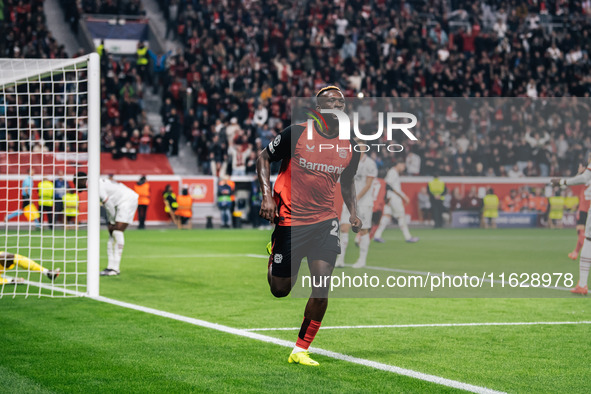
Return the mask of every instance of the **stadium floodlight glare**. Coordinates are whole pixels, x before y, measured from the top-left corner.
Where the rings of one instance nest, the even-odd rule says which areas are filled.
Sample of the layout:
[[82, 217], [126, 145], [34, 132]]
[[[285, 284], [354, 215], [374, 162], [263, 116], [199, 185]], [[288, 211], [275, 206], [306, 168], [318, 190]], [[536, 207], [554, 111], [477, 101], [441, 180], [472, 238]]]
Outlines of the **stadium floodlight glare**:
[[[0, 59], [0, 219], [4, 228], [3, 236], [0, 240], [0, 252], [22, 255], [39, 264], [16, 264], [12, 267], [0, 267], [0, 297], [31, 296], [67, 297], [78, 296], [99, 296], [99, 249], [100, 213], [98, 183], [100, 168], [100, 62], [98, 54], [94, 53], [73, 59]], [[72, 180], [77, 171], [88, 172], [87, 189], [76, 192]], [[60, 275], [53, 280], [38, 269], [55, 271], [60, 270]], [[47, 182], [38, 190], [41, 180]], [[33, 219], [40, 214], [42, 221]], [[32, 192], [28, 197], [29, 187]]]

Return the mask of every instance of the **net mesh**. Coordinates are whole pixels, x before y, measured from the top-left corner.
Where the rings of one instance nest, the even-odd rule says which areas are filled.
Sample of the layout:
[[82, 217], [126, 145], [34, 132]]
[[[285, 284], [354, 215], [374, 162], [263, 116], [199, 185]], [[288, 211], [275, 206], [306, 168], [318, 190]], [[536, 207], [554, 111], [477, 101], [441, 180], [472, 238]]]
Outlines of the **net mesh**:
[[17, 282], [0, 284], [0, 297], [13, 296], [35, 296], [68, 297], [86, 293], [87, 257], [86, 217], [87, 191], [74, 189], [73, 176], [79, 171], [87, 171], [88, 151], [88, 65], [86, 59], [71, 60], [0, 59], [0, 216], [4, 230], [0, 243], [0, 252], [27, 256], [43, 268], [52, 271], [61, 270], [61, 274], [52, 281], [45, 273], [25, 268], [17, 264], [11, 269], [0, 266], [3, 282]]

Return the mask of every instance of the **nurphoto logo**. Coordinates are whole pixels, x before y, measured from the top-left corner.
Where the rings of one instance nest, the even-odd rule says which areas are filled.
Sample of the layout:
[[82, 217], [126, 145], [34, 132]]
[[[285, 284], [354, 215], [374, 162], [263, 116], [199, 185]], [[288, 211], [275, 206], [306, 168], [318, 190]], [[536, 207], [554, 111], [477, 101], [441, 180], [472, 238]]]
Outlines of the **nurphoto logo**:
[[[349, 141], [352, 137], [351, 128], [352, 123], [354, 138], [363, 141], [373, 141], [377, 140], [383, 136], [385, 131], [387, 141], [393, 141], [393, 136], [395, 131], [401, 131], [409, 140], [416, 141], [416, 136], [409, 130], [417, 125], [417, 119], [415, 115], [405, 112], [380, 112], [377, 114], [378, 118], [378, 128], [376, 132], [372, 134], [365, 134], [360, 131], [359, 126], [359, 113], [353, 112], [351, 121], [350, 117], [343, 111], [335, 109], [320, 109], [319, 112], [311, 109], [305, 114], [309, 116], [307, 123], [307, 136], [308, 140], [312, 140], [314, 131], [314, 123], [319, 131], [325, 131], [329, 128], [323, 114], [332, 114], [338, 122], [339, 128], [339, 140]], [[373, 149], [379, 152], [382, 148], [393, 153], [400, 152], [404, 150], [403, 146], [399, 144], [394, 144], [374, 143], [370, 144], [358, 143], [351, 148], [358, 152], [368, 152]], [[328, 150], [336, 150], [340, 152], [344, 149], [351, 150], [350, 146], [346, 148], [342, 146], [331, 144], [319, 144], [319, 151]], [[410, 122], [400, 123], [402, 119], [410, 120]]]

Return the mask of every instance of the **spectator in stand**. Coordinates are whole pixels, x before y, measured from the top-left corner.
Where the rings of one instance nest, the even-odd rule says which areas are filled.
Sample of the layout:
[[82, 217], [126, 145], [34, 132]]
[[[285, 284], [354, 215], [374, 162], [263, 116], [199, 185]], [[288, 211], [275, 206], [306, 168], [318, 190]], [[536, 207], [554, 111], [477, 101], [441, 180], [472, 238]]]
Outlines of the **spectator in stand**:
[[[163, 93], [180, 114], [193, 107], [202, 128], [209, 131], [205, 137], [208, 146], [214, 144], [210, 127], [217, 118], [225, 128], [234, 116], [240, 128], [246, 131], [247, 120], [256, 125], [256, 135], [245, 134], [250, 144], [257, 138], [269, 140], [289, 123], [290, 97], [309, 97], [316, 87], [334, 81], [349, 89], [347, 95], [402, 97], [516, 97], [565, 98], [555, 106], [541, 103], [530, 106], [490, 100], [477, 111], [475, 99], [451, 109], [442, 122], [419, 113], [419, 140], [406, 155], [408, 174], [413, 175], [432, 175], [435, 167], [443, 175], [507, 175], [515, 163], [526, 176], [532, 176], [525, 168], [530, 159], [542, 176], [576, 172], [576, 156], [591, 148], [585, 132], [591, 110], [583, 101], [576, 104], [567, 98], [591, 95], [590, 61], [587, 54], [591, 49], [587, 2], [558, 2], [556, 6], [506, 3], [502, 5], [482, 0], [453, 2], [445, 14], [428, 2], [407, 2], [403, 8], [394, 0], [375, 2], [358, 13], [355, 3], [339, 6], [315, 1], [295, 2], [275, 2], [268, 8], [264, 2], [238, 2], [232, 7], [220, 7], [217, 2], [159, 1], [167, 22], [167, 36], [179, 37], [181, 49], [160, 58]], [[141, 64], [114, 57], [105, 50], [101, 59], [103, 113], [101, 126], [123, 124], [133, 118], [139, 131], [146, 123], [142, 111], [142, 87], [149, 79]], [[53, 58], [68, 57], [47, 29], [42, 0], [27, 2], [6, 1], [4, 7], [3, 39], [0, 46], [3, 56]], [[84, 13], [108, 12], [139, 15], [144, 13], [140, 0], [97, 2], [60, 0], [70, 22]], [[35, 142], [21, 147], [8, 142], [3, 149], [66, 151], [71, 144], [62, 142], [57, 127], [54, 135], [42, 144]], [[259, 99], [269, 113], [265, 124], [254, 120]], [[547, 23], [557, 16], [567, 21], [562, 29], [547, 29]], [[112, 136], [106, 136], [102, 149], [112, 150], [111, 139], [120, 135], [112, 128]], [[465, 14], [463, 27], [451, 23], [449, 18]], [[385, 168], [392, 164], [388, 155], [381, 155]], [[191, 127], [179, 116], [181, 131]], [[16, 97], [6, 94], [7, 105], [16, 102]], [[18, 130], [15, 124], [5, 124], [6, 130]], [[490, 144], [498, 145], [496, 150], [484, 151]], [[308, 23], [308, 15], [314, 15], [314, 23]], [[228, 166], [226, 156], [219, 167]], [[439, 123], [446, 123], [441, 136]], [[61, 114], [46, 114], [59, 120]], [[338, 67], [330, 68], [337, 56]], [[224, 138], [218, 143], [233, 144]]]
[[164, 126], [160, 128], [159, 134], [154, 137], [153, 144], [153, 153], [166, 154], [169, 152], [169, 141], [166, 134], [166, 130], [165, 126]]
[[406, 167], [408, 175], [415, 176], [420, 174], [421, 172], [421, 157], [417, 154], [412, 151], [411, 151], [407, 154], [406, 158], [405, 163], [406, 161]]
[[142, 130], [142, 134], [140, 139], [139, 140], [139, 145], [138, 150], [140, 154], [147, 154], [152, 153], [152, 133], [151, 129], [149, 125], [145, 125], [143, 129]]
[[540, 176], [540, 174], [537, 168], [532, 160], [529, 160], [526, 165], [525, 169], [523, 170], [526, 177], [535, 177]]
[[257, 153], [255, 150], [251, 150], [248, 158], [246, 161], [246, 175], [255, 175], [256, 173], [256, 167]]
[[261, 128], [267, 122], [268, 118], [268, 111], [264, 104], [265, 103], [260, 102], [258, 105], [257, 109], [254, 114], [253, 120], [257, 128]]
[[247, 142], [243, 132], [239, 130], [237, 134], [234, 139], [234, 143], [228, 148], [228, 155], [231, 156], [232, 171], [232, 175], [246, 175], [246, 161], [252, 151], [251, 146]]
[[518, 165], [516, 164], [514, 165], [513, 165], [510, 171], [509, 170], [507, 176], [510, 178], [520, 178], [524, 176], [523, 172], [520, 170]]
[[482, 199], [478, 197], [478, 193], [476, 187], [472, 186], [470, 190], [463, 200], [462, 205], [464, 210], [475, 211], [481, 212], [482, 207], [483, 203]]
[[465, 209], [463, 205], [464, 197], [461, 193], [460, 189], [456, 187], [456, 188], [453, 189], [450, 207], [451, 211], [458, 211], [463, 210]]
[[152, 77], [153, 93], [158, 94], [162, 85], [162, 81], [167, 72], [167, 60], [171, 55], [173, 51], [169, 51], [164, 54], [160, 55], [156, 55], [152, 50], [148, 49], [148, 55], [152, 62]]
[[529, 188], [526, 186], [522, 186], [519, 190], [517, 202], [519, 212], [525, 212], [529, 211], [531, 194], [530, 195]]
[[209, 155], [211, 169], [212, 175], [217, 176], [224, 175], [226, 172], [226, 168], [224, 164], [227, 158], [227, 147], [225, 142], [221, 142], [218, 135], [215, 135], [210, 146]]
[[542, 188], [538, 187], [534, 189], [534, 193], [529, 199], [529, 210], [533, 212], [541, 213], [545, 213], [548, 205], [548, 201], [546, 197], [542, 193]]
[[510, 194], [505, 196], [502, 201], [501, 206], [502, 211], [505, 212], [519, 212], [520, 207], [519, 206], [517, 191], [516, 189], [511, 189]]
[[178, 156], [179, 142], [182, 131], [180, 121], [175, 107], [172, 107], [168, 116], [166, 120], [165, 126], [166, 130], [166, 136], [170, 149], [167, 153], [171, 156]]
[[123, 147], [121, 148], [120, 153], [121, 157], [127, 158], [131, 160], [136, 160], [137, 158], [137, 150], [130, 141], [127, 141]]

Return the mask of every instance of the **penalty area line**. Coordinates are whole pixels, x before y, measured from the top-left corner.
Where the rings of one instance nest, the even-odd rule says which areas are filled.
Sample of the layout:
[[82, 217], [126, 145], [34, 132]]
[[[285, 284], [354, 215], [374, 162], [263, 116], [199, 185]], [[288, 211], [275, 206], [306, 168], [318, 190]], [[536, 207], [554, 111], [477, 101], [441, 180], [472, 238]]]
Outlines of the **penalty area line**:
[[[420, 372], [374, 361], [355, 357], [344, 354], [318, 348], [311, 347], [309, 351], [323, 356], [380, 370], [420, 380], [475, 393], [491, 394], [504, 393], [487, 388]], [[280, 339], [245, 330], [180, 315], [143, 306], [99, 296], [88, 298], [98, 301], [126, 308], [195, 325], [234, 335], [290, 348], [294, 346], [293, 342]]]
[[[361, 329], [384, 328], [412, 328], [435, 327], [468, 327], [491, 326], [521, 326], [544, 325], [574, 325], [591, 324], [591, 321], [549, 321], [547, 322], [499, 322], [453, 323], [414, 324], [374, 325], [341, 326], [320, 326], [320, 330], [350, 329]], [[287, 331], [300, 330], [300, 327], [280, 327], [278, 328], [258, 328], [244, 329], [244, 331], [254, 332], [259, 331]]]

